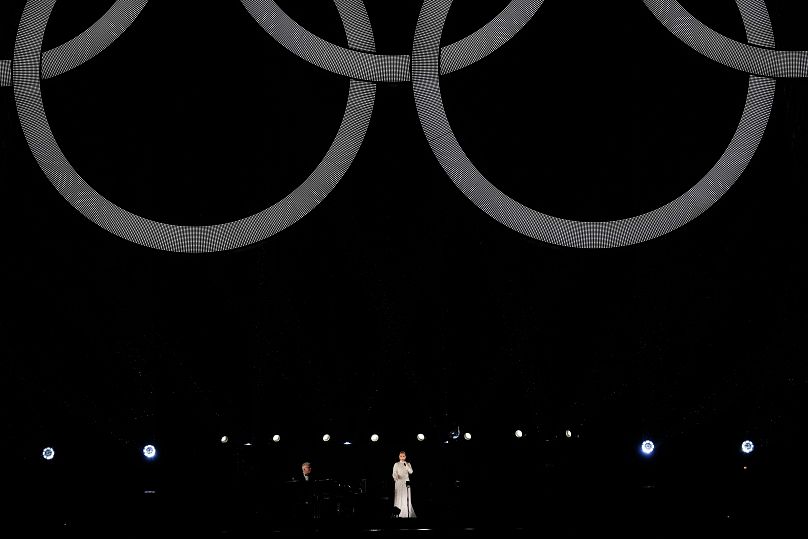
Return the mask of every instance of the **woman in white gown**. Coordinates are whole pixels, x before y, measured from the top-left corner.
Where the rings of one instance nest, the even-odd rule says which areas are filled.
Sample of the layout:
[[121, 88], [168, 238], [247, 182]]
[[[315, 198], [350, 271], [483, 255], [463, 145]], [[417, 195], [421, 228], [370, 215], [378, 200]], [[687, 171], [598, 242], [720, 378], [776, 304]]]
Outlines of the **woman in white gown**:
[[406, 451], [400, 451], [399, 456], [399, 461], [394, 464], [392, 475], [395, 484], [394, 497], [394, 507], [400, 510], [397, 516], [401, 518], [415, 518], [416, 516], [412, 506], [411, 491], [409, 483], [409, 478], [413, 471], [412, 465], [406, 461]]

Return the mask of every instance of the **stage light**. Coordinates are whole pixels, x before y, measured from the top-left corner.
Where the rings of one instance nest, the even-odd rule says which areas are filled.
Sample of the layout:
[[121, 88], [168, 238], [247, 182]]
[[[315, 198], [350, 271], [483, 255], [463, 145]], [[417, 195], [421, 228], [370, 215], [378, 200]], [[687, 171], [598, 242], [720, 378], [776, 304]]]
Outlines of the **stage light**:
[[345, 445], [351, 445], [353, 444], [349, 441], [346, 441], [342, 444]]
[[377, 434], [372, 434], [370, 438], [371, 441], [373, 442], [377, 442], [379, 439], [379, 435]]
[[276, 443], [280, 441], [280, 436], [277, 434], [275, 434], [272, 439], [274, 443], [275, 441]]
[[567, 438], [571, 438], [572, 437], [572, 433], [569, 429], [565, 431], [565, 435]]
[[55, 457], [55, 452], [53, 448], [51, 447], [47, 447], [43, 449], [42, 454], [43, 459], [47, 460], [51, 460]]
[[144, 456], [148, 459], [153, 459], [156, 455], [156, 447], [150, 444], [145, 446], [144, 446], [142, 451]]
[[322, 439], [324, 442], [328, 442], [330, 439], [330, 435], [328, 434], [324, 434], [322, 438]]
[[420, 432], [417, 436], [417, 440], [419, 441], [423, 441], [425, 438], [426, 437], [422, 434]]
[[523, 432], [521, 430], [517, 429], [514, 434], [517, 438], [521, 438], [523, 436]]
[[650, 440], [646, 440], [642, 442], [641, 447], [641, 451], [646, 455], [651, 455], [653, 452], [655, 447], [653, 442]]
[[226, 443], [229, 441], [228, 435], [227, 437], [226, 435], [221, 437], [221, 443], [225, 444]]
[[754, 446], [753, 442], [749, 440], [746, 440], [742, 442], [741, 447], [741, 451], [746, 454], [750, 453], [754, 450]]
[[465, 432], [467, 433], [464, 433], [464, 439], [466, 440], [470, 440], [471, 438], [471, 434], [469, 432]]

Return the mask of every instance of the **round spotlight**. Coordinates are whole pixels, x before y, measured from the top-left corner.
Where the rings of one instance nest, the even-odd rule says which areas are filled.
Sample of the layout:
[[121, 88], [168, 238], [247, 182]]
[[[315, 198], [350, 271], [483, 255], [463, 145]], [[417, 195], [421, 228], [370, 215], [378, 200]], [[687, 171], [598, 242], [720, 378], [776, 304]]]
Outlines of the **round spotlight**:
[[754, 450], [754, 446], [753, 442], [749, 440], [746, 440], [742, 442], [741, 447], [741, 451], [746, 454], [750, 453]]
[[280, 436], [277, 434], [275, 434], [272, 439], [274, 443], [275, 441], [276, 443], [280, 441]]
[[571, 430], [567, 429], [565, 432], [565, 436], [568, 438], [570, 438], [572, 437], [572, 433]]
[[51, 447], [47, 447], [43, 449], [42, 454], [43, 459], [47, 460], [51, 460], [55, 457], [55, 452], [53, 448]]
[[156, 455], [156, 447], [150, 444], [145, 446], [144, 446], [142, 451], [144, 456], [149, 459], [153, 459]]
[[228, 435], [227, 437], [226, 435], [221, 437], [221, 443], [227, 443], [229, 440]]
[[469, 432], [465, 432], [467, 433], [464, 433], [464, 439], [466, 440], [470, 440], [471, 438], [471, 434]]
[[377, 442], [379, 439], [379, 435], [377, 434], [372, 434], [370, 438], [371, 441], [373, 442]]
[[523, 437], [523, 433], [521, 430], [517, 429], [514, 434], [517, 438], [519, 438]]
[[425, 438], [424, 434], [419, 433], [417, 436], [417, 440], [419, 441], [423, 441]]
[[324, 434], [322, 438], [322, 439], [324, 442], [328, 442], [330, 439], [331, 438], [329, 434]]
[[641, 446], [641, 450], [645, 455], [649, 455], [653, 453], [655, 447], [653, 442], [650, 440], [646, 440], [642, 442]]

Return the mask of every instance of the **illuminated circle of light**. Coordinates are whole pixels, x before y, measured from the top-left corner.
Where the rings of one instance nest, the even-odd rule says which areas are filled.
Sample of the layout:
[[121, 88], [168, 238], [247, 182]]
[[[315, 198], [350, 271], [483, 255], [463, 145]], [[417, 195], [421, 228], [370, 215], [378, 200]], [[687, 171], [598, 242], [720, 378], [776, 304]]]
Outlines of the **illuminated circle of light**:
[[[711, 170], [699, 181], [678, 198], [650, 212], [624, 219], [609, 221], [578, 221], [559, 218], [529, 208], [508, 196], [488, 181], [465, 154], [450, 126], [443, 104], [440, 86], [440, 37], [453, 0], [425, 0], [420, 11], [414, 37], [412, 57], [413, 89], [419, 120], [432, 151], [446, 173], [469, 200], [495, 220], [517, 232], [534, 239], [561, 246], [580, 248], [606, 248], [632, 245], [664, 235], [684, 225], [711, 207], [739, 178], [752, 158], [766, 129], [774, 98], [775, 81], [750, 75], [746, 102], [738, 127], [727, 148]], [[748, 40], [755, 45], [764, 46], [774, 43], [767, 9], [763, 0], [738, 0]]]
[[225, 435], [223, 436], [222, 436], [220, 441], [224, 444], [228, 442], [229, 441], [229, 437]]
[[514, 432], [515, 437], [518, 438], [522, 438], [523, 436], [523, 431], [518, 429]]
[[325, 442], [327, 442], [331, 439], [330, 434], [325, 434], [322, 436], [322, 440]]
[[465, 433], [464, 434], [464, 439], [468, 441], [469, 440], [471, 439], [471, 433], [467, 432]]
[[742, 442], [741, 447], [741, 451], [746, 454], [753, 452], [754, 448], [755, 447], [753, 442], [749, 440], [746, 440]]
[[370, 440], [373, 442], [377, 442], [379, 439], [379, 435], [374, 433], [374, 434], [371, 435]]
[[655, 448], [655, 447], [654, 443], [650, 440], [646, 440], [641, 443], [641, 444], [640, 448], [643, 454], [648, 455], [652, 454]]
[[280, 441], [280, 436], [278, 434], [274, 434], [272, 438], [273, 442], [277, 443], [278, 442]]
[[417, 435], [417, 440], [420, 441], [424, 441], [425, 439], [425, 438], [424, 434], [420, 433], [418, 434]]
[[[303, 183], [282, 199], [262, 211], [238, 220], [214, 225], [186, 226], [174, 225], [147, 219], [121, 208], [98, 193], [78, 174], [62, 152], [50, 129], [41, 96], [41, 49], [45, 29], [56, 0], [27, 0], [16, 34], [13, 64], [13, 86], [18, 115], [27, 142], [39, 166], [63, 198], [83, 215], [105, 230], [134, 243], [161, 250], [188, 253], [214, 252], [238, 248], [261, 241], [290, 226], [307, 214], [327, 196], [341, 179], [353, 161], [365, 137], [375, 101], [375, 84], [351, 79], [345, 114], [334, 140], [322, 161]], [[362, 0], [338, 0], [348, 8], [340, 9], [350, 46], [360, 49], [374, 44], [373, 36], [364, 34], [371, 29]]]
[[55, 450], [51, 447], [47, 447], [42, 450], [42, 458], [46, 460], [52, 460], [55, 456]]
[[148, 444], [143, 447], [142, 452], [144, 456], [148, 459], [152, 459], [156, 457], [156, 453], [157, 453], [156, 449], [154, 445]]

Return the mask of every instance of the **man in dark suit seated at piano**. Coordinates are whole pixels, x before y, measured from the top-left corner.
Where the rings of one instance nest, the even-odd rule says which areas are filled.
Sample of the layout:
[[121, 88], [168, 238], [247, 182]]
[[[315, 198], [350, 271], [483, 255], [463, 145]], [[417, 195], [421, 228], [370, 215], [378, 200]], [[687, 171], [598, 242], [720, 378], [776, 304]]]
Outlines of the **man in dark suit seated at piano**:
[[298, 499], [301, 517], [306, 519], [319, 518], [318, 491], [317, 493], [316, 481], [312, 469], [312, 464], [307, 461], [302, 463], [301, 468], [301, 474], [298, 480]]

